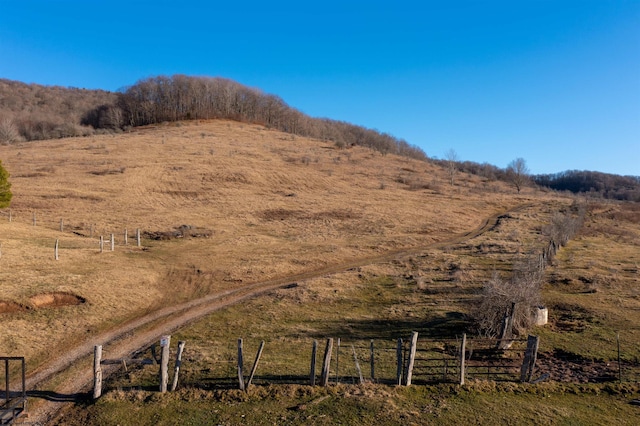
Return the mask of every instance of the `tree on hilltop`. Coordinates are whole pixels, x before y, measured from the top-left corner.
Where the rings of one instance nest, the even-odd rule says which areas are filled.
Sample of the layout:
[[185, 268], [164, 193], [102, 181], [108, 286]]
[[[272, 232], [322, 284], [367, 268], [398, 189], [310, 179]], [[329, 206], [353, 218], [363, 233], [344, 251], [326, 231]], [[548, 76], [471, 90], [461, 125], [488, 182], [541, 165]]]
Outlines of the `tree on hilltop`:
[[449, 176], [451, 186], [454, 185], [454, 178], [458, 168], [458, 164], [459, 160], [457, 153], [454, 149], [449, 149], [445, 154], [445, 158], [447, 171]]
[[524, 159], [522, 158], [517, 158], [509, 163], [507, 167], [507, 179], [516, 187], [518, 194], [529, 179], [529, 170]]
[[9, 174], [3, 166], [0, 160], [0, 208], [4, 208], [9, 206], [12, 196], [12, 194], [10, 190], [11, 186], [10, 182], [8, 182]]

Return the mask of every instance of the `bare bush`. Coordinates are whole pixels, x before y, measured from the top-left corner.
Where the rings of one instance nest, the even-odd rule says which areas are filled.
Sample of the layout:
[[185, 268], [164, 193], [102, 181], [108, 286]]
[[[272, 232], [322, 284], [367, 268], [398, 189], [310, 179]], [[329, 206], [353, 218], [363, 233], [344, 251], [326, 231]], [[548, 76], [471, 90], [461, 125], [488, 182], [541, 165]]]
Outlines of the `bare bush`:
[[532, 324], [534, 309], [541, 303], [541, 288], [543, 271], [536, 256], [529, 256], [513, 265], [513, 273], [510, 279], [504, 280], [496, 271], [483, 287], [481, 296], [475, 309], [473, 315], [479, 333], [490, 337], [494, 337], [500, 334], [505, 315], [511, 315], [513, 332], [517, 335], [523, 334]]
[[0, 144], [6, 144], [13, 143], [21, 140], [21, 138], [17, 128], [11, 118], [6, 117], [0, 120]]
[[560, 245], [564, 245], [572, 238], [573, 238], [580, 229], [584, 221], [584, 218], [586, 214], [586, 207], [583, 205], [574, 204], [571, 208], [572, 212], [562, 213], [564, 212], [557, 212], [552, 216], [551, 223], [544, 228], [543, 232], [550, 237], [550, 239]]

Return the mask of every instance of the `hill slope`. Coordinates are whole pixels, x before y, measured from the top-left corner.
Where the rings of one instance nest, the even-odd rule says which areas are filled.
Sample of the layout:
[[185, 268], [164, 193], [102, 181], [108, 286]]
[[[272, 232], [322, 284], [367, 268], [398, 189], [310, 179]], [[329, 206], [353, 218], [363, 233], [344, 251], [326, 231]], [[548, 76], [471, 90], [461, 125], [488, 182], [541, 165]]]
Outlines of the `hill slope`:
[[[2, 263], [12, 267], [1, 271], [0, 300], [29, 307], [31, 298], [41, 293], [71, 293], [86, 299], [88, 303], [47, 315], [35, 309], [7, 319], [9, 354], [22, 354], [40, 360], [49, 344], [72, 341], [163, 304], [185, 300], [211, 291], [274, 278], [401, 248], [424, 245], [477, 226], [488, 213], [505, 209], [529, 197], [514, 198], [510, 189], [496, 182], [482, 182], [476, 177], [466, 177], [457, 187], [448, 186], [442, 170], [430, 164], [360, 148], [339, 151], [332, 144], [301, 138], [259, 127], [224, 121], [214, 121], [201, 124], [167, 125], [115, 136], [107, 135], [0, 146], [0, 156], [11, 175], [13, 198], [11, 209], [12, 222], [0, 222], [3, 246]], [[117, 249], [111, 254], [108, 242], [100, 254], [98, 237], [108, 239], [114, 233]], [[160, 241], [181, 228], [196, 237]], [[132, 245], [136, 227], [143, 231], [144, 251]], [[53, 261], [54, 240], [60, 239], [60, 261]], [[27, 341], [19, 338], [25, 326], [34, 336]], [[129, 234], [129, 246], [123, 247], [125, 228]], [[58, 331], [52, 334], [48, 323]]]

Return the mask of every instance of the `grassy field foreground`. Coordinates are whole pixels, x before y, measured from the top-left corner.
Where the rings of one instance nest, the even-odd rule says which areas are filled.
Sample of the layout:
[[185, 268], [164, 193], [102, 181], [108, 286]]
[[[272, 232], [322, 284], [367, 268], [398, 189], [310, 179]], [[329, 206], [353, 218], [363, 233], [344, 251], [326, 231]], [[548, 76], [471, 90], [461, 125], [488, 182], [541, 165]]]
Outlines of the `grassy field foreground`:
[[[636, 424], [640, 413], [632, 401], [640, 396], [639, 331], [640, 300], [638, 293], [638, 226], [633, 205], [616, 206], [592, 204], [583, 230], [562, 250], [546, 274], [543, 300], [550, 309], [550, 324], [530, 331], [541, 336], [541, 353], [535, 378], [548, 373], [551, 378], [539, 384], [497, 383], [471, 378], [466, 386], [444, 384], [406, 388], [380, 384], [354, 385], [356, 374], [348, 345], [365, 345], [373, 338], [379, 346], [400, 336], [405, 338], [414, 330], [426, 337], [455, 337], [473, 327], [469, 315], [483, 283], [494, 270], [507, 272], [513, 259], [527, 253], [522, 247], [533, 245], [539, 238], [537, 231], [561, 205], [538, 205], [510, 215], [491, 231], [469, 241], [407, 257], [299, 282], [297, 287], [280, 290], [215, 313], [173, 335], [172, 341], [186, 340], [179, 390], [176, 394], [157, 394], [157, 367], [121, 371], [109, 380], [107, 395], [95, 404], [81, 404], [58, 420], [58, 424], [174, 424], [177, 418], [183, 424], [450, 424], [460, 422], [480, 424]], [[341, 337], [343, 344], [340, 372], [341, 384], [332, 384], [327, 389], [297, 384], [272, 384], [295, 377], [302, 383], [308, 373], [311, 342], [329, 337]], [[251, 363], [260, 341], [265, 340], [265, 350], [254, 383], [248, 393], [228, 389], [237, 386], [235, 364], [236, 338], [243, 337], [247, 360]], [[616, 334], [622, 341], [623, 383], [617, 381]], [[378, 379], [393, 377], [393, 371], [378, 364]], [[357, 351], [366, 373], [367, 351]], [[578, 260], [574, 257], [586, 247], [591, 249]], [[608, 227], [620, 228], [615, 236]]]

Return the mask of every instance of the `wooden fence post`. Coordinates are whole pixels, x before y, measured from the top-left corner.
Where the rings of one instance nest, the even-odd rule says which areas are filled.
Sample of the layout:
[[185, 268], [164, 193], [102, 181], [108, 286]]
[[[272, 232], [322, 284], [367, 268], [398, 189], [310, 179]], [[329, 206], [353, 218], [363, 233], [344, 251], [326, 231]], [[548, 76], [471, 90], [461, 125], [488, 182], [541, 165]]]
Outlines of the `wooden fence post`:
[[411, 338], [409, 358], [407, 369], [405, 377], [405, 386], [411, 386], [413, 368], [414, 368], [416, 349], [417, 349], [417, 345], [418, 333], [414, 331]]
[[317, 351], [317, 347], [318, 343], [316, 339], [313, 342], [311, 359], [310, 374], [310, 384], [311, 386], [315, 386], [316, 376], [316, 365]]
[[128, 231], [125, 227], [123, 239], [124, 239], [124, 244], [125, 246], [128, 245]]
[[326, 345], [323, 363], [321, 379], [321, 385], [324, 387], [328, 386], [330, 370], [330, 363], [332, 354], [333, 344], [333, 338], [329, 338]]
[[371, 374], [371, 378], [372, 382], [375, 381], [375, 359], [374, 354], [375, 356], [374, 347], [374, 341], [375, 340], [371, 339], [370, 344], [370, 358]]
[[249, 378], [246, 385], [246, 389], [248, 389], [251, 384], [257, 368], [260, 358], [262, 354], [265, 343], [264, 341], [261, 341], [255, 360], [252, 368], [250, 374]]
[[54, 254], [55, 260], [59, 260], [59, 241], [57, 238], [55, 242]]
[[63, 232], [64, 230], [64, 226], [63, 219], [60, 219], [60, 232]]
[[161, 352], [160, 375], [160, 392], [164, 393], [167, 391], [168, 379], [168, 363], [169, 359], [170, 339], [171, 336], [167, 335], [161, 337], [160, 345], [161, 347]]
[[238, 365], [237, 365], [239, 385], [239, 389], [244, 391], [245, 389], [243, 371], [243, 339], [239, 337], [238, 342]]
[[523, 382], [530, 382], [533, 372], [537, 358], [537, 354], [539, 343], [539, 337], [529, 335], [527, 341], [527, 346], [525, 354], [521, 368], [521, 375], [520, 380]]
[[396, 352], [397, 360], [397, 378], [396, 383], [398, 386], [402, 385], [403, 367], [404, 363], [403, 356], [403, 343], [402, 338], [398, 338], [397, 343], [397, 348]]
[[12, 222], [12, 213], [10, 209], [9, 210], [8, 212], [9, 216], [9, 222]]
[[353, 344], [351, 346], [355, 364], [356, 369], [358, 373], [359, 379], [359, 383], [363, 385], [364, 381], [359, 363], [355, 348]]
[[110, 241], [111, 251], [114, 251], [115, 247], [115, 242], [114, 235], [112, 232], [110, 236]]
[[504, 350], [510, 348], [513, 343], [512, 338], [513, 318], [515, 310], [516, 303], [512, 303], [510, 312], [505, 313], [503, 319], [503, 323], [501, 329], [500, 336], [496, 346], [496, 350]]
[[136, 233], [137, 247], [140, 247], [141, 245], [141, 241], [140, 230], [138, 227], [136, 230]]
[[178, 348], [174, 370], [174, 374], [171, 389], [172, 392], [176, 390], [178, 382], [179, 373], [181, 365], [182, 360], [182, 356], [184, 348], [186, 342], [184, 341], [179, 341], [178, 344]]
[[102, 236], [100, 236], [99, 247], [100, 245], [100, 253], [103, 253], [104, 247], [104, 237]]
[[337, 342], [336, 359], [336, 368], [335, 383], [337, 384], [339, 381], [339, 356], [341, 344], [341, 338], [337, 338]]
[[465, 362], [466, 354], [465, 356], [466, 346], [466, 334], [465, 332], [462, 336], [462, 340], [461, 342], [459, 359], [460, 363], [460, 371], [459, 384], [464, 386], [465, 382]]
[[94, 348], [94, 380], [93, 399], [97, 399], [101, 396], [102, 390], [102, 371], [101, 367], [102, 349], [102, 345], [95, 345]]

